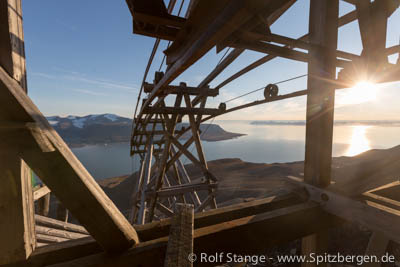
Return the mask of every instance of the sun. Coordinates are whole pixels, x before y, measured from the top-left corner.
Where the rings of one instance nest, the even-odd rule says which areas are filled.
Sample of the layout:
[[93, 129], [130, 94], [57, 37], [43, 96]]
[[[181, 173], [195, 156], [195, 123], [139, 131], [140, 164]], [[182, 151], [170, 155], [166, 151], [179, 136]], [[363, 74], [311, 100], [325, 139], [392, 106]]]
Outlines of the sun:
[[362, 81], [358, 83], [353, 87], [342, 91], [339, 96], [338, 99], [339, 104], [347, 105], [350, 104], [359, 104], [376, 100], [377, 98], [378, 89], [376, 84], [366, 81]]

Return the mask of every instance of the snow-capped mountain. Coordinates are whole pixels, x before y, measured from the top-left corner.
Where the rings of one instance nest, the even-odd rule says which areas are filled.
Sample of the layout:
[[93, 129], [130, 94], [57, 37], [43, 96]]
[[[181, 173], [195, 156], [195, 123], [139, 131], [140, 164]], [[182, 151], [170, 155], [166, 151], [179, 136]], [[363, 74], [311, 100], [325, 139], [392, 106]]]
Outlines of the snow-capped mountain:
[[66, 117], [54, 116], [46, 117], [49, 122], [67, 143], [73, 146], [88, 144], [110, 143], [115, 142], [128, 142], [130, 136], [132, 124], [132, 119], [121, 117], [114, 114], [100, 114], [98, 115], [76, 116], [71, 115]]
[[[94, 144], [102, 144], [120, 142], [129, 142], [132, 128], [132, 119], [121, 117], [114, 114], [101, 114], [99, 115], [75, 116], [70, 115], [66, 117], [54, 116], [47, 117], [47, 120], [66, 142], [71, 146], [78, 146]], [[207, 141], [216, 141], [229, 139], [241, 136], [241, 134], [231, 133], [224, 131], [219, 125], [213, 124], [200, 124], [201, 135], [201, 139]], [[188, 128], [189, 124], [184, 122], [177, 125], [177, 131], [183, 127]], [[189, 131], [180, 138], [184, 139], [190, 138], [191, 134]], [[155, 130], [162, 130], [162, 125], [158, 124]], [[149, 131], [152, 127], [152, 125], [148, 125]]]
[[47, 119], [53, 127], [58, 127], [62, 128], [75, 127], [81, 129], [88, 126], [88, 125], [99, 124], [131, 124], [132, 120], [127, 118], [121, 117], [117, 115], [113, 114], [101, 114], [99, 115], [89, 115], [81, 117], [77, 116], [70, 115], [66, 117], [55, 116], [47, 117]]

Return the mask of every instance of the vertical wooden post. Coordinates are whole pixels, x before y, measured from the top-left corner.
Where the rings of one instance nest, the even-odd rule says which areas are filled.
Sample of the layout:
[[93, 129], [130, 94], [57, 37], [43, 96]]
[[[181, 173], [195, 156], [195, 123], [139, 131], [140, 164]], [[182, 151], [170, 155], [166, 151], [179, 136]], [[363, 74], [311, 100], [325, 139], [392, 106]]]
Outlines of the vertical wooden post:
[[61, 202], [58, 202], [56, 214], [57, 221], [58, 220], [65, 222], [68, 222], [69, 213], [68, 211]]
[[50, 201], [51, 193], [49, 193], [47, 194], [38, 200], [37, 201], [37, 206], [38, 208], [36, 213], [42, 216], [48, 216], [49, 212]]
[[[305, 176], [305, 182], [324, 187], [330, 184], [331, 176], [332, 138], [333, 134], [335, 85], [332, 81], [335, 79], [336, 73], [335, 61], [336, 57], [335, 52], [337, 48], [339, 0], [310, 0], [310, 7], [309, 30], [309, 41], [317, 46], [309, 50], [310, 60], [308, 66], [308, 88], [307, 101], [306, 124], [306, 144], [304, 174]], [[328, 241], [327, 231], [325, 231], [303, 238], [302, 243], [302, 251], [303, 255], [309, 255], [310, 252], [321, 253], [326, 252]], [[315, 266], [315, 264], [305, 263], [301, 266]], [[325, 263], [319, 266], [326, 266]]]
[[[13, 151], [2, 151], [5, 153], [0, 154], [0, 182], [1, 180], [0, 192], [0, 265], [7, 263], [26, 259], [33, 251], [36, 245], [34, 223], [34, 205], [31, 178], [31, 173], [25, 162]], [[12, 77], [20, 83], [21, 87], [27, 91], [24, 43], [21, 0], [0, 1], [0, 66]]]
[[194, 212], [194, 205], [177, 203], [175, 210], [175, 214], [172, 218], [170, 231], [164, 267], [188, 267], [193, 266], [193, 262], [189, 261], [190, 254], [193, 253]]

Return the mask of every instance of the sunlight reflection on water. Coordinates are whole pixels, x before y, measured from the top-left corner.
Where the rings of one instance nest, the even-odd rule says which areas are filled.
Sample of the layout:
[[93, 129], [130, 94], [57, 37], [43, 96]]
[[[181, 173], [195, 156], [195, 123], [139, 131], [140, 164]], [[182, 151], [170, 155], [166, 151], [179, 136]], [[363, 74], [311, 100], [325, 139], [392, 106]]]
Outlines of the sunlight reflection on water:
[[370, 142], [366, 135], [367, 129], [371, 127], [372, 126], [353, 126], [352, 129], [352, 135], [349, 147], [345, 153], [345, 156], [354, 156], [371, 149], [370, 144]]

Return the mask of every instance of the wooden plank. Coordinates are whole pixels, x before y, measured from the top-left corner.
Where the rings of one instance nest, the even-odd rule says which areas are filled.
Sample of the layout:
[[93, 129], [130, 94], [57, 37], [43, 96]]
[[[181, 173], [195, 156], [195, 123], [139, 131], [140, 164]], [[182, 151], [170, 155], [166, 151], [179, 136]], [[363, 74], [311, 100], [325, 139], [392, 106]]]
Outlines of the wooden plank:
[[81, 238], [88, 237], [88, 235], [79, 233], [71, 232], [63, 230], [56, 229], [43, 226], [39, 226], [37, 225], [35, 229], [37, 234], [41, 234], [50, 236], [59, 237], [67, 239], [76, 239]]
[[38, 200], [37, 201], [37, 208], [36, 213], [43, 216], [48, 216], [50, 207], [50, 200], [51, 194], [49, 193], [45, 195]]
[[48, 187], [44, 185], [45, 186], [40, 187], [39, 189], [34, 191], [33, 193], [33, 197], [35, 201], [50, 193], [51, 192], [49, 188]]
[[54, 219], [42, 216], [36, 214], [35, 217], [35, 221], [37, 225], [43, 226], [56, 229], [64, 230], [66, 231], [79, 233], [89, 235], [88, 231], [83, 227], [79, 225], [68, 223]]
[[[29, 168], [25, 162], [21, 159], [15, 150], [4, 150], [2, 147], [0, 155], [0, 180], [1, 180], [0, 193], [0, 265], [7, 263], [25, 259], [32, 253], [36, 245], [34, 225], [34, 205], [31, 180], [31, 173]], [[20, 89], [25, 95], [27, 91], [25, 54], [21, 0], [6, 0], [0, 2], [0, 66], [5, 69], [5, 75], [10, 76], [20, 85]], [[1, 146], [8, 143], [5, 137], [2, 133], [0, 139]], [[8, 121], [10, 120], [0, 113], [0, 121]]]
[[[54, 194], [65, 206], [86, 228], [99, 243], [108, 251], [125, 250], [139, 241], [135, 231], [126, 219], [120, 212], [59, 136], [38, 109], [22, 90], [18, 83], [9, 77], [1, 67], [0, 72], [0, 102], [5, 102], [10, 104], [5, 107], [1, 104], [0, 113], [14, 118], [18, 121], [36, 122], [45, 133], [47, 137], [56, 149], [56, 151], [48, 153], [44, 153], [38, 148], [27, 151], [23, 151], [22, 156], [29, 165]], [[82, 203], [85, 203], [86, 208], [82, 208]], [[31, 143], [36, 143], [32, 139]], [[97, 222], [101, 220], [101, 225]], [[108, 237], [112, 235], [112, 240]]]
[[70, 240], [69, 239], [58, 237], [42, 234], [37, 233], [36, 236], [36, 238], [38, 242], [51, 243], [57, 243], [62, 242]]
[[[335, 221], [331, 216], [321, 212], [318, 206], [314, 203], [304, 203], [260, 214], [246, 217], [232, 221], [194, 230], [194, 253], [200, 255], [200, 253], [206, 253], [210, 255], [220, 252], [244, 253], [249, 254], [260, 253], [264, 250], [269, 247], [296, 239], [314, 230], [335, 225]], [[76, 266], [119, 266], [123, 267], [128, 266], [162, 266], [166, 254], [166, 249], [168, 242], [168, 237], [143, 242], [119, 256], [120, 257], [109, 257], [105, 254], [98, 254], [51, 266], [53, 267]], [[195, 266], [210, 266], [209, 263], [203, 264], [197, 261]], [[314, 218], [319, 218], [319, 224], [315, 224]], [[281, 228], [288, 229], [284, 232], [280, 231]]]
[[354, 200], [315, 186], [306, 183], [298, 182], [289, 178], [288, 180], [305, 188], [310, 196], [310, 200], [320, 203], [323, 210], [336, 216], [352, 222], [358, 223], [374, 231], [377, 231], [387, 236], [396, 242], [400, 242], [400, 229], [392, 226], [400, 223], [400, 211], [392, 209], [374, 202], [367, 201], [366, 203]]
[[216, 183], [209, 183], [199, 182], [201, 183], [183, 184], [182, 184], [178, 186], [172, 186], [164, 188], [159, 190], [155, 193], [154, 191], [146, 191], [147, 197], [151, 197], [155, 194], [156, 194], [160, 197], [168, 197], [176, 195], [181, 195], [190, 192], [197, 191], [208, 190], [211, 188], [215, 189], [219, 185]]
[[[233, 205], [200, 213], [195, 214], [194, 225], [195, 229], [197, 229], [224, 222], [281, 208], [300, 203], [304, 201], [295, 194], [282, 191], [274, 195], [267, 198]], [[101, 252], [101, 247], [90, 237], [77, 240], [69, 241], [37, 249], [33, 254], [29, 261], [7, 266], [6, 267], [26, 266], [33, 267], [53, 264], [71, 260], [82, 257]], [[136, 225], [135, 227], [142, 242], [138, 246], [148, 241], [168, 236], [170, 229], [171, 219], [169, 218], [142, 225]]]
[[194, 213], [194, 209], [193, 205], [179, 203], [176, 205], [175, 214], [172, 219], [166, 252], [164, 267], [193, 267], [193, 261], [189, 261], [188, 256], [193, 253]]

